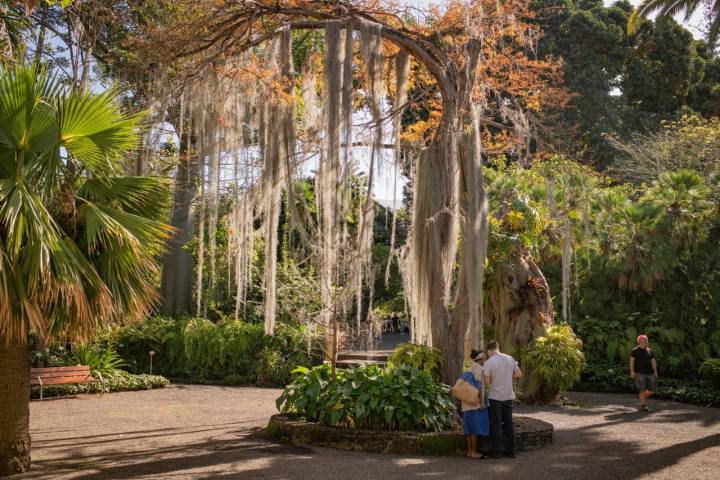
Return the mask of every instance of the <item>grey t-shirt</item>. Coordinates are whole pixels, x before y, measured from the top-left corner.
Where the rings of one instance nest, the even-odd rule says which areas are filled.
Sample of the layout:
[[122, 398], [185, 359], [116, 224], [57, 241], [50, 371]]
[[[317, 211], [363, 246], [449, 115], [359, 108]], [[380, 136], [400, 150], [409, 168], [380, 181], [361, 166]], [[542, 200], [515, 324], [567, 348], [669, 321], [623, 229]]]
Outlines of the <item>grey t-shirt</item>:
[[485, 377], [490, 377], [491, 381], [489, 399], [499, 401], [503, 401], [514, 400], [516, 397], [513, 388], [513, 372], [518, 368], [518, 364], [512, 356], [503, 353], [499, 353], [489, 358], [485, 363], [484, 368], [484, 373]]

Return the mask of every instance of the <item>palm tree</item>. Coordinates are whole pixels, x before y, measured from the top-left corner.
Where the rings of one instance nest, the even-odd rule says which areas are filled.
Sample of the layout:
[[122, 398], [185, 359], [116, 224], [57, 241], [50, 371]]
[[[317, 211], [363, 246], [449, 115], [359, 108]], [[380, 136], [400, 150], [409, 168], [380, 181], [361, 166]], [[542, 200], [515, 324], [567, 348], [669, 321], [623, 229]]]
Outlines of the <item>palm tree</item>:
[[18, 9], [14, 5], [15, 2], [8, 0], [0, 0], [0, 61], [12, 61], [15, 57], [16, 53], [16, 49], [22, 42], [22, 36], [21, 29], [27, 25], [27, 20], [23, 17]]
[[720, 29], [720, 0], [643, 0], [643, 2], [637, 7], [628, 20], [628, 33], [632, 34], [638, 31], [643, 20], [652, 13], [657, 12], [659, 17], [673, 17], [679, 13], [683, 13], [683, 21], [686, 22], [691, 18], [694, 13], [702, 8], [708, 8], [710, 20], [708, 35], [708, 41], [711, 45], [715, 45]]
[[147, 314], [156, 299], [157, 258], [169, 233], [169, 228], [161, 222], [169, 202], [169, 190], [162, 180], [120, 176], [122, 156], [137, 146], [139, 117], [124, 116], [111, 93], [95, 94], [72, 91], [45, 70], [17, 66], [10, 69], [0, 69], [0, 476], [25, 471], [29, 466], [29, 336], [33, 335], [40, 340], [57, 337], [83, 340], [100, 327]]

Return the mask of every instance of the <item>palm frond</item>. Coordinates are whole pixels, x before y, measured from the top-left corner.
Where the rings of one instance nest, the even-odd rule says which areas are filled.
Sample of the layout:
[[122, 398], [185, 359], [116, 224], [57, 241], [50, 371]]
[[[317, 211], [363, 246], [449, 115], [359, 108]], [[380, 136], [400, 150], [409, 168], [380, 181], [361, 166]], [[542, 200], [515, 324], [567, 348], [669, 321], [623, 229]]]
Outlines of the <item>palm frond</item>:
[[78, 190], [78, 195], [89, 201], [105, 205], [117, 205], [125, 212], [151, 219], [166, 219], [170, 206], [170, 194], [169, 181], [163, 178], [151, 177], [113, 177], [103, 181], [93, 178], [87, 179]]
[[57, 100], [57, 107], [60, 141], [70, 155], [75, 159], [95, 177], [105, 178], [119, 171], [119, 160], [122, 154], [135, 148], [139, 139], [139, 116], [124, 116], [116, 102], [111, 91], [102, 94], [82, 93], [71, 93]]
[[708, 42], [712, 45], [716, 45], [720, 31], [720, 0], [716, 0], [711, 8], [711, 20], [708, 31]]
[[[137, 146], [139, 117], [125, 117], [111, 92], [99, 95], [72, 93], [45, 70], [17, 66], [11, 69], [0, 67], [0, 341], [25, 341], [31, 331], [39, 336], [58, 335], [84, 339], [103, 325], [147, 313], [157, 299], [158, 257], [171, 230], [158, 220], [166, 214], [169, 193], [166, 182], [158, 179], [119, 178], [115, 176], [121, 156]], [[67, 161], [72, 161], [90, 175], [78, 175], [67, 168]]]

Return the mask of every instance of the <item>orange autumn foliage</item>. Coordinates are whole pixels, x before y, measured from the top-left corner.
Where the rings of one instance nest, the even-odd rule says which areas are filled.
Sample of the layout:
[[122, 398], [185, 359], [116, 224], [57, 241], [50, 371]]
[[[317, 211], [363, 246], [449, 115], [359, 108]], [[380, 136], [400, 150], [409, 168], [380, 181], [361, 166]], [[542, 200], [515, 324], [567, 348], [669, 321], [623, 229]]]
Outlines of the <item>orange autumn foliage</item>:
[[[525, 114], [530, 129], [552, 119], [552, 112], [557, 111], [567, 103], [569, 96], [563, 88], [560, 65], [551, 61], [537, 59], [534, 53], [534, 44], [540, 33], [531, 23], [532, 15], [525, 0], [479, 0], [472, 2], [450, 1], [421, 13], [427, 21], [419, 25], [415, 20], [417, 12], [404, 2], [386, 0], [334, 1], [264, 0], [230, 3], [219, 0], [200, 2], [196, 0], [161, 0], [166, 6], [166, 15], [154, 24], [146, 26], [130, 36], [131, 50], [143, 52], [143, 61], [153, 61], [158, 69], [171, 69], [178, 77], [205, 68], [208, 64], [223, 65], [233, 60], [250, 45], [257, 46], [255, 40], [269, 34], [284, 24], [302, 22], [308, 23], [345, 18], [351, 12], [357, 17], [372, 19], [420, 43], [433, 57], [442, 62], [444, 57], [462, 65], [465, 55], [464, 47], [470, 37], [480, 38], [482, 49], [474, 98], [481, 105], [487, 121], [483, 123], [485, 148], [493, 152], [506, 150], [526, 141], [525, 135], [515, 135], [513, 131], [496, 127], [510, 124], [509, 109]], [[411, 125], [406, 125], [402, 133], [404, 142], [421, 147], [430, 139], [440, 120], [442, 109], [435, 77], [415, 58], [411, 63], [409, 107], [421, 113]], [[272, 84], [272, 72], [266, 72], [261, 62], [256, 59], [241, 66], [235, 65], [226, 72], [251, 85], [258, 80], [270, 83], [270, 91], [283, 92], [282, 86]], [[386, 84], [389, 95], [394, 96], [392, 62], [386, 61]], [[383, 42], [387, 61], [398, 52], [398, 47], [391, 42]], [[363, 83], [362, 66], [357, 77]]]

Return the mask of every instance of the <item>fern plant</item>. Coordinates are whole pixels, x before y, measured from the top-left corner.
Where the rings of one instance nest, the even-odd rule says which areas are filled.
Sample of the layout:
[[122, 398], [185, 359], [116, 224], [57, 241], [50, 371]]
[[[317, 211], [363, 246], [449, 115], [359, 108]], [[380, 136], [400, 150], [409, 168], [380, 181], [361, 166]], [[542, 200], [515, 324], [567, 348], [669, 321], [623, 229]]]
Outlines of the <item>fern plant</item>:
[[72, 354], [67, 357], [66, 361], [66, 365], [87, 365], [91, 368], [91, 373], [96, 376], [98, 374], [105, 376], [116, 372], [126, 365], [125, 361], [118, 354], [113, 344], [109, 344], [103, 348], [99, 345], [85, 344], [78, 344], [73, 346]]
[[703, 362], [698, 371], [699, 375], [702, 380], [707, 382], [716, 389], [720, 389], [720, 358], [711, 358]]

